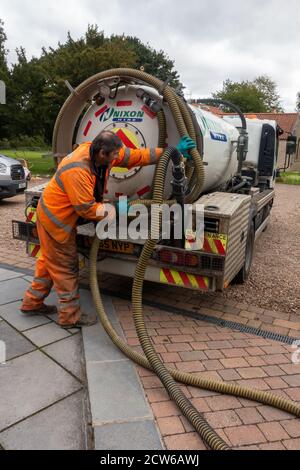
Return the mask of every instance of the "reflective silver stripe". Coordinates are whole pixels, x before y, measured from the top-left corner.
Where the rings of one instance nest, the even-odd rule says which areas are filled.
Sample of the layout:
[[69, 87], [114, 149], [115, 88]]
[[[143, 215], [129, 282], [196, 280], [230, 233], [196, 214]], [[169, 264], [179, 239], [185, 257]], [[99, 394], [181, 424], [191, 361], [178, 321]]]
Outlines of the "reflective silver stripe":
[[50, 279], [35, 277], [34, 278], [34, 282], [40, 283], [45, 285], [48, 286], [52, 285], [52, 280]]
[[31, 294], [40, 299], [44, 299], [48, 294], [42, 293], [39, 291], [35, 290], [30, 287], [28, 290]]
[[60, 178], [60, 177], [56, 172], [55, 176], [55, 180], [58, 185], [63, 192], [65, 192], [65, 189], [63, 183]]
[[60, 309], [72, 307], [76, 307], [80, 308], [80, 303], [79, 298], [78, 300], [74, 300], [69, 302], [64, 302], [60, 301]]
[[58, 170], [56, 174], [59, 176], [66, 171], [70, 169], [77, 168], [81, 168], [90, 169], [90, 168], [87, 162], [73, 162], [64, 166], [59, 170]]
[[157, 158], [156, 157], [156, 152], [155, 148], [150, 148], [150, 163], [152, 164], [156, 163]]
[[128, 166], [131, 153], [130, 149], [129, 148], [125, 148], [124, 154], [124, 158], [122, 162], [122, 167], [126, 167]]
[[45, 213], [54, 224], [66, 231], [66, 232], [71, 233], [73, 229], [72, 228], [71, 226], [65, 224], [53, 215], [50, 211], [46, 206], [43, 199], [43, 196], [41, 196], [40, 200], [41, 206]]
[[73, 300], [73, 299], [77, 294], [78, 296], [78, 289], [75, 290], [71, 292], [65, 293], [60, 294], [62, 293], [59, 293], [58, 295], [59, 299], [72, 300]]
[[92, 201], [91, 201], [87, 203], [79, 205], [74, 205], [73, 207], [75, 211], [84, 211], [90, 209], [95, 204], [95, 200], [94, 200]]
[[55, 180], [56, 182], [63, 191], [65, 192], [65, 189], [62, 181], [60, 177], [62, 175], [61, 174], [70, 169], [77, 168], [91, 169], [90, 168], [90, 167], [87, 160], [84, 162], [76, 162], [70, 163], [66, 165], [56, 172], [55, 176]]

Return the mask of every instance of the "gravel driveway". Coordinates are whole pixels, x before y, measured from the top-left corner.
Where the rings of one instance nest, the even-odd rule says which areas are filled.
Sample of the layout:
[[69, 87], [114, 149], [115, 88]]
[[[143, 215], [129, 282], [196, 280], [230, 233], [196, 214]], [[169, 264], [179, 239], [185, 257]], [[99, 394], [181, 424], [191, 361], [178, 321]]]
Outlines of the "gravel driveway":
[[[212, 293], [211, 295], [241, 302], [246, 302], [265, 309], [276, 310], [288, 313], [300, 314], [300, 190], [300, 186], [278, 184], [276, 188], [276, 198], [269, 226], [256, 243], [254, 258], [250, 277], [244, 285], [232, 285], [222, 293]], [[0, 231], [1, 245], [7, 243], [10, 248], [20, 253], [20, 257], [24, 257], [24, 243], [16, 240], [12, 240], [10, 219], [24, 220], [24, 194], [11, 199], [0, 201], [0, 216], [1, 224]], [[46, 180], [39, 179], [30, 182], [30, 186], [41, 184]]]
[[[8, 199], [0, 200], [0, 234], [1, 246], [6, 245], [10, 250], [14, 249], [19, 252], [22, 257], [26, 256], [25, 251], [25, 247], [24, 242], [12, 239], [12, 231], [11, 220], [25, 220], [25, 197], [24, 193], [19, 195]], [[49, 181], [49, 179], [41, 178], [33, 178], [28, 184], [28, 188], [40, 185]]]
[[231, 300], [244, 301], [265, 309], [278, 310], [288, 313], [294, 313], [300, 315], [300, 186], [277, 184], [276, 189], [276, 197], [269, 224], [266, 230], [257, 241], [250, 277], [244, 285], [233, 285], [221, 295]]

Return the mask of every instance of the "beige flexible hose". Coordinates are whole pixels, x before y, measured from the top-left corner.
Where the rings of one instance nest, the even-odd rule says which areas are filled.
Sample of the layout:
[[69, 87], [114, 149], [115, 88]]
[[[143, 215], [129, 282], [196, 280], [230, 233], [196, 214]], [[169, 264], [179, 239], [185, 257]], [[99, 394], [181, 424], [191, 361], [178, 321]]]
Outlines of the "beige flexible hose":
[[[276, 407], [300, 417], [300, 407], [296, 404], [281, 397], [269, 393], [219, 381], [206, 379], [174, 369], [168, 369], [163, 365], [154, 348], [148, 335], [143, 318], [142, 305], [142, 292], [145, 273], [147, 265], [157, 241], [150, 238], [145, 244], [138, 262], [133, 285], [132, 298], [134, 319], [139, 339], [146, 356], [141, 355], [128, 346], [117, 334], [108, 320], [102, 303], [98, 285], [97, 272], [97, 260], [99, 245], [99, 239], [95, 236], [90, 253], [90, 285], [97, 312], [102, 324], [114, 343], [130, 358], [143, 367], [156, 372], [162, 382], [183, 413], [198, 432], [208, 446], [215, 450], [229, 450], [228, 445], [217, 435], [204, 418], [194, 407], [185, 396], [175, 381], [213, 391], [241, 397]], [[130, 69], [116, 69], [100, 73], [83, 82], [68, 99], [62, 108], [55, 125], [53, 140], [53, 153], [59, 152], [59, 142], [63, 140], [64, 118], [73, 109], [77, 109], [74, 102], [81, 100], [83, 104], [95, 90], [98, 82], [106, 78], [119, 77], [139, 80], [159, 90], [170, 107], [180, 135], [188, 135], [195, 140], [196, 134], [190, 114], [185, 104], [168, 85], [164, 89], [161, 81], [143, 72]], [[189, 170], [188, 179], [190, 186], [190, 193], [186, 199], [187, 203], [194, 202], [199, 196], [203, 187], [204, 179], [204, 168], [201, 156], [195, 148], [191, 153], [194, 165], [194, 169]], [[164, 203], [163, 197], [165, 177], [170, 157], [170, 151], [166, 150], [160, 160], [156, 170], [154, 186], [151, 200], [134, 201], [130, 204], [139, 202], [147, 205]], [[158, 117], [160, 132], [160, 145], [164, 144], [165, 126], [165, 121], [162, 113]], [[156, 219], [152, 221], [156, 226], [159, 232], [161, 222], [159, 214], [155, 214]], [[73, 123], [75, 128], [75, 117]]]
[[[176, 369], [169, 369], [168, 371], [175, 380], [181, 383], [191, 386], [224, 394], [236, 396], [254, 401], [277, 408], [294, 415], [300, 418], [300, 407], [295, 403], [284, 398], [268, 392], [252, 389], [235, 384], [201, 377], [201, 375], [194, 375], [183, 372]], [[99, 239], [96, 237], [93, 242], [90, 253], [90, 286], [97, 313], [98, 313], [101, 323], [115, 345], [128, 357], [136, 363], [143, 367], [153, 371], [154, 370], [146, 357], [134, 350], [120, 338], [112, 326], [105, 312], [101, 298], [98, 284], [97, 269], [97, 258], [99, 247]], [[200, 430], [199, 434], [206, 442], [209, 447], [214, 450], [229, 450], [228, 446], [207, 424], [203, 418], [204, 435]], [[138, 302], [136, 309], [141, 310], [141, 302]], [[141, 287], [141, 281], [139, 283]]]
[[[99, 291], [97, 275], [97, 257], [99, 245], [99, 240], [95, 237], [90, 254], [90, 285], [97, 312], [103, 326], [115, 344], [131, 359], [140, 365], [154, 371], [165, 386], [170, 396], [176, 403], [207, 445], [214, 450], [229, 450], [228, 445], [217, 435], [204, 418], [194, 407], [185, 396], [174, 380], [186, 384], [218, 392], [237, 396], [270, 405], [300, 417], [300, 407], [295, 403], [273, 394], [236, 385], [210, 379], [206, 379], [179, 371], [175, 369], [168, 369], [163, 365], [154, 348], [148, 335], [143, 318], [142, 303], [142, 296], [143, 282], [147, 265], [157, 241], [150, 239], [145, 244], [136, 269], [132, 292], [133, 316], [139, 339], [146, 356], [142, 356], [127, 345], [117, 334], [112, 327], [105, 313]], [[161, 158], [158, 165], [153, 194], [153, 203], [162, 204], [164, 179], [171, 153], [167, 150]], [[159, 215], [153, 222], [159, 228], [161, 222]]]
[[[98, 91], [99, 86], [99, 82], [116, 77], [125, 79], [130, 82], [134, 80], [151, 86], [159, 92], [167, 103], [173, 115], [180, 136], [189, 135], [195, 140], [196, 135], [193, 123], [190, 114], [186, 105], [170, 86], [164, 86], [162, 81], [142, 71], [128, 68], [120, 68], [101, 72], [89, 78], [79, 85], [67, 99], [59, 112], [54, 128], [52, 146], [54, 155], [67, 153], [71, 150], [72, 144], [72, 138], [77, 121], [88, 100]], [[197, 177], [194, 179], [195, 183], [191, 191], [187, 197], [186, 203], [194, 202], [201, 194], [205, 178], [204, 166], [200, 155], [197, 149], [192, 149], [191, 154], [193, 159], [194, 167]], [[160, 125], [163, 123], [161, 113], [158, 117]], [[188, 180], [190, 180], [192, 172], [188, 172]]]

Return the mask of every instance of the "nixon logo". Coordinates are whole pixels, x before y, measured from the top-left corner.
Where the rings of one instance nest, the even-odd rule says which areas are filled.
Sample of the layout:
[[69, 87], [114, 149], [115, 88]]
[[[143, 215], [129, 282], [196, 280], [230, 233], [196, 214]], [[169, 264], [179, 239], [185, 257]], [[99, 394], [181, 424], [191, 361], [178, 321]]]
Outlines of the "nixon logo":
[[112, 119], [113, 122], [143, 122], [144, 112], [142, 111], [128, 110], [124, 111], [116, 110], [116, 109], [112, 107], [110, 108], [106, 108], [101, 114], [99, 119], [101, 122], [105, 122], [111, 119]]

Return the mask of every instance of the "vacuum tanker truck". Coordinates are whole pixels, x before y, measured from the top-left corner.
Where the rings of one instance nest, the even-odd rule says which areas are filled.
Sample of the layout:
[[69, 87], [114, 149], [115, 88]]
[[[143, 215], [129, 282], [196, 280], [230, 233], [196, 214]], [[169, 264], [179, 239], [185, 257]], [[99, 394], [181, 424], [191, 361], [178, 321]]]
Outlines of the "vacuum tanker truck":
[[[185, 163], [185, 178], [189, 183], [185, 189], [185, 196], [194, 204], [201, 204], [204, 209], [204, 231], [203, 244], [192, 250], [185, 233], [181, 241], [159, 237], [146, 270], [145, 280], [203, 291], [221, 291], [233, 281], [244, 282], [249, 275], [255, 242], [268, 223], [275, 195], [274, 186], [275, 182], [278, 141], [277, 125], [275, 121], [248, 119], [234, 106], [235, 115], [222, 118], [208, 111], [201, 105], [205, 100], [188, 103], [180, 96], [170, 99], [169, 86], [142, 72], [125, 69], [116, 69], [93, 76], [74, 90], [68, 83], [70, 95], [60, 112], [55, 125], [53, 139], [53, 155], [58, 162], [72, 152], [75, 145], [92, 140], [103, 130], [115, 131], [127, 148], [174, 147], [185, 132], [196, 141], [199, 159], [193, 158]], [[145, 167], [111, 169], [104, 199], [115, 204], [120, 196], [127, 196], [129, 200], [151, 200], [156, 171], [156, 164]], [[101, 241], [98, 260], [98, 270], [107, 273], [134, 277], [136, 266], [145, 241], [130, 239], [125, 239]], [[13, 237], [26, 241], [29, 256], [38, 256], [41, 251], [35, 226], [35, 210], [44, 185], [26, 191], [26, 221], [13, 221]], [[77, 229], [78, 252], [87, 258], [95, 230], [94, 224], [84, 221]], [[164, 200], [170, 200], [173, 196], [174, 171], [170, 160], [164, 183]], [[203, 179], [200, 192], [196, 193], [193, 188], [197, 187], [199, 173], [196, 165], [201, 165]], [[194, 197], [189, 199], [192, 192]]]

